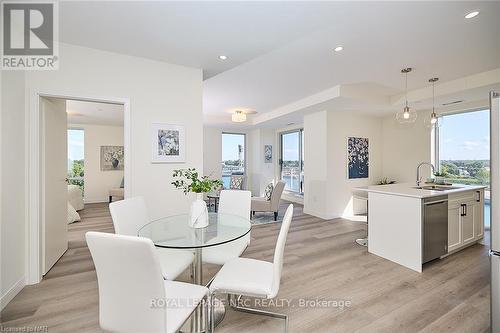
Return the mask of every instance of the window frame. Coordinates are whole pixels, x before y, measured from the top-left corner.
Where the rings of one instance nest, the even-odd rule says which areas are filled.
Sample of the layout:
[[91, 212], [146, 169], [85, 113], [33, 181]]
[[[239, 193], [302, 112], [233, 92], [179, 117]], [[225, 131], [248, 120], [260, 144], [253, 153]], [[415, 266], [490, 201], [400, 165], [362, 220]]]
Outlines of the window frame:
[[[246, 133], [236, 132], [229, 132], [223, 131], [221, 134], [221, 147], [223, 150], [223, 136], [224, 134], [233, 135], [242, 135], [243, 137], [244, 150], [243, 153], [244, 162], [243, 165], [244, 169], [243, 176], [247, 177], [247, 137]], [[221, 159], [222, 161], [220, 162], [225, 162]]]
[[[298, 133], [298, 138], [299, 142], [298, 146], [299, 166], [301, 174], [304, 170], [304, 161], [303, 157], [305, 157], [303, 153], [304, 137], [304, 127], [299, 127], [301, 128], [296, 128], [280, 132], [279, 133], [279, 156], [278, 165], [279, 175], [279, 179], [282, 180], [283, 162], [283, 136], [289, 134], [294, 133]], [[286, 189], [285, 191], [303, 195], [304, 191], [304, 184], [300, 183], [299, 186], [299, 192], [291, 189]]]
[[[441, 171], [440, 148], [440, 126], [433, 126], [431, 133], [431, 163], [436, 166], [436, 171]], [[479, 107], [470, 109], [456, 110], [457, 111], [444, 112], [438, 115], [438, 125], [443, 117], [455, 115], [484, 111], [491, 111], [488, 105], [483, 107]], [[489, 190], [489, 187], [486, 188]]]

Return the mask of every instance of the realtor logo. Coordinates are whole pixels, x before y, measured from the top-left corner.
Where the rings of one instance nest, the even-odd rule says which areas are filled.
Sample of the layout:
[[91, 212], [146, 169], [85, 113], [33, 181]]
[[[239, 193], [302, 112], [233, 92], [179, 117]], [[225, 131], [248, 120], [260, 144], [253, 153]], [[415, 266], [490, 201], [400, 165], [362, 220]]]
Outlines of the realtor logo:
[[58, 51], [57, 2], [20, 2], [4, 1], [1, 7], [2, 11], [1, 15], [2, 19], [2, 54], [1, 69], [6, 70], [50, 70], [57, 69], [58, 65]]

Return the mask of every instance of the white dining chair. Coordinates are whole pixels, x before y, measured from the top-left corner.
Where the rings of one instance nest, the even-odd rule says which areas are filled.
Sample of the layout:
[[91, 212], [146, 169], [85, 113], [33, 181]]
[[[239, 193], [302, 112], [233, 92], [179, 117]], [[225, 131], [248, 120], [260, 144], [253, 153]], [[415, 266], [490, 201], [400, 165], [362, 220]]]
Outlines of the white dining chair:
[[[137, 236], [139, 228], [150, 222], [144, 198], [142, 197], [134, 197], [118, 201], [108, 204], [113, 222], [115, 233], [120, 235]], [[159, 258], [164, 278], [170, 280], [174, 280], [184, 271], [190, 266], [194, 258], [194, 254], [189, 251], [163, 248], [156, 248]]]
[[[283, 257], [286, 240], [293, 214], [293, 206], [291, 203], [285, 212], [275, 249], [273, 263], [264, 261], [247, 258], [236, 258], [229, 261], [225, 264], [217, 274], [209, 287], [213, 298], [216, 294], [225, 293], [229, 296], [234, 295], [238, 296], [238, 300], [243, 296], [270, 299], [274, 299], [277, 295], [279, 290], [283, 264]], [[285, 332], [288, 332], [288, 316], [283, 314], [243, 307], [238, 305], [232, 305], [230, 301], [231, 307], [238, 311], [264, 315], [284, 319], [285, 323]], [[210, 323], [214, 323], [213, 319]]]
[[[162, 274], [157, 253], [151, 239], [97, 232], [86, 232], [86, 239], [96, 268], [99, 296], [99, 324], [104, 331], [125, 333], [146, 332], [157, 333], [163, 332], [170, 333], [177, 332], [201, 302], [209, 299], [209, 293], [207, 287], [181, 282], [164, 280]], [[206, 317], [208, 317], [209, 302], [203, 302]]]
[[[250, 217], [251, 195], [251, 191], [235, 190], [222, 190], [220, 194], [218, 214], [222, 214], [223, 218], [219, 223], [231, 223], [230, 215], [238, 216], [248, 220]], [[250, 237], [250, 231], [248, 234], [239, 239], [221, 245], [205, 248], [203, 251], [202, 261], [206, 263], [221, 265], [232, 259], [239, 257], [249, 245], [251, 236]]]

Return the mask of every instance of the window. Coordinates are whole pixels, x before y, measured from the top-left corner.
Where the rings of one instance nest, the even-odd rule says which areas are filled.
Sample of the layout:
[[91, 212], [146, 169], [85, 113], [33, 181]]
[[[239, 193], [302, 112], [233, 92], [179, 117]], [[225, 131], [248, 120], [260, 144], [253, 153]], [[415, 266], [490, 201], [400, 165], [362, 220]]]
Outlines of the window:
[[489, 110], [478, 111], [441, 116], [440, 121], [440, 126], [438, 129], [438, 153], [439, 169], [444, 175], [447, 180], [452, 183], [467, 184], [479, 184], [489, 186], [490, 180], [489, 131]]
[[296, 131], [286, 132], [281, 134], [280, 161], [280, 172], [281, 178], [285, 183], [285, 189], [292, 192], [303, 193], [303, 181], [304, 159], [303, 145], [304, 137], [303, 130], [294, 130]]
[[68, 159], [68, 170], [67, 174], [68, 179], [68, 183], [71, 184], [80, 186], [83, 191], [84, 185], [84, 129], [67, 129]]
[[[436, 159], [438, 162], [440, 172], [444, 174], [446, 180], [451, 183], [468, 184], [490, 185], [490, 144], [489, 129], [490, 123], [489, 114], [489, 110], [471, 112], [441, 116], [439, 120], [440, 127], [437, 130], [437, 154]], [[488, 188], [485, 192], [485, 212], [484, 217], [485, 227], [489, 229], [490, 219], [490, 193]]]
[[225, 188], [229, 188], [231, 175], [245, 175], [245, 158], [246, 154], [245, 149], [245, 134], [231, 133], [222, 133], [222, 180]]

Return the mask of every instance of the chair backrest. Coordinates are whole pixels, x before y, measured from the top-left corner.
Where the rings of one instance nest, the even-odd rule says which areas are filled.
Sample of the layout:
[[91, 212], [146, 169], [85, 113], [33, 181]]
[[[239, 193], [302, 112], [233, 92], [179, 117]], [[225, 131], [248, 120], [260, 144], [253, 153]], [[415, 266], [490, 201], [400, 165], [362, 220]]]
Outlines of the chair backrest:
[[157, 304], [165, 300], [165, 292], [163, 279], [159, 261], [157, 257], [152, 240], [145, 238], [119, 235], [107, 233], [93, 232], [86, 232], [86, 238], [96, 269], [99, 293], [99, 317], [100, 325], [103, 330], [115, 332], [166, 332], [166, 307], [154, 307], [154, 302], [161, 300]]
[[218, 211], [222, 214], [228, 214], [240, 216], [244, 218], [249, 219], [250, 217], [251, 201], [251, 192], [242, 190], [222, 190], [220, 193], [219, 206]]
[[280, 201], [283, 191], [285, 187], [285, 182], [281, 181], [279, 181], [274, 187], [271, 197], [271, 207], [272, 211], [278, 211]]
[[109, 204], [109, 207], [116, 235], [117, 234], [122, 235], [137, 236], [138, 231], [141, 227], [150, 222], [149, 219], [145, 202], [143, 197], [133, 197], [118, 201]]
[[245, 180], [245, 176], [241, 175], [232, 175], [230, 179], [230, 188], [228, 189], [235, 190], [240, 190], [244, 189], [245, 183], [244, 185]]
[[271, 294], [267, 296], [270, 298], [275, 298], [279, 290], [281, 276], [283, 264], [284, 249], [285, 247], [287, 236], [291, 222], [293, 214], [293, 204], [290, 204], [287, 209], [284, 216], [278, 237], [275, 250], [273, 262], [273, 282]]

